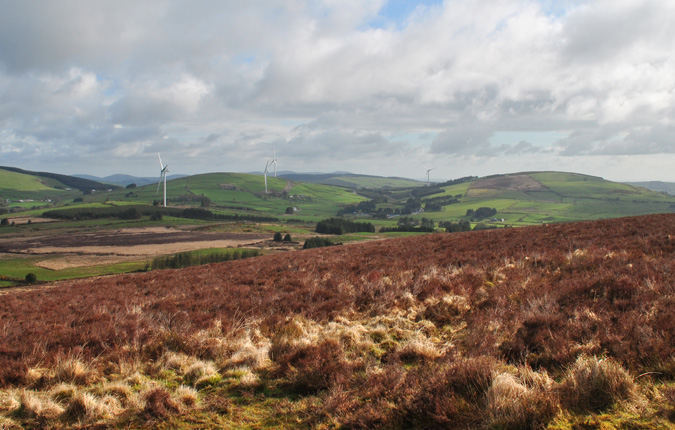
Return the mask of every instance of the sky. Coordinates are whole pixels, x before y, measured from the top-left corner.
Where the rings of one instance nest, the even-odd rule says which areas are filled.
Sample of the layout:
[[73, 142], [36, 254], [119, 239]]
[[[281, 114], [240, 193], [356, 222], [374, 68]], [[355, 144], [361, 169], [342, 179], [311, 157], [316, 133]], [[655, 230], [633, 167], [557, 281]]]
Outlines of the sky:
[[66, 174], [159, 176], [158, 152], [173, 174], [262, 171], [275, 152], [279, 171], [314, 172], [348, 171], [355, 173], [424, 179], [429, 168], [431, 181], [525, 171], [555, 170], [589, 174], [616, 181], [675, 180], [675, 1], [667, 0], [210, 0], [49, 0], [0, 0], [0, 165]]

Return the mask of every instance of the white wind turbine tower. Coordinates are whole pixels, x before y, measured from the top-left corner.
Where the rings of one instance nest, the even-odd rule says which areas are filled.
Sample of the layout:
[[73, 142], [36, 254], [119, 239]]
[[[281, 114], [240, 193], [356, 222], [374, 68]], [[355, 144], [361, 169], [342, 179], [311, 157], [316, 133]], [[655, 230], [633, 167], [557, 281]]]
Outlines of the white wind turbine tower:
[[269, 166], [273, 163], [269, 162], [271, 161], [267, 161], [266, 166], [264, 172], [264, 179], [265, 189], [265, 193], [268, 193], [267, 182], [267, 174]]
[[427, 187], [428, 186], [430, 186], [430, 171], [435, 170], [435, 168], [430, 168], [432, 169], [427, 169], [426, 176]]
[[167, 206], [166, 187], [166, 175], [169, 171], [168, 170], [168, 163], [167, 165], [163, 165], [160, 154], [158, 152], [158, 156], [161, 170], [156, 195], [159, 191], [159, 189], [162, 182], [163, 181], [164, 188], [163, 189], [163, 206], [165, 207]]
[[273, 158], [271, 162], [271, 164], [274, 164], [274, 176], [276, 179], [277, 175], [276, 172], [277, 164], [276, 151], [274, 148]]

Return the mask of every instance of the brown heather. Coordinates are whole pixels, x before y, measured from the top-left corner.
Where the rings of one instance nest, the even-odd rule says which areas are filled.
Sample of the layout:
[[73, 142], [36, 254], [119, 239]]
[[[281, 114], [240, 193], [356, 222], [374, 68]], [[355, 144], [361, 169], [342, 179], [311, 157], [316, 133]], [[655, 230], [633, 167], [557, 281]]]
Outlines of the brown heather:
[[675, 214], [480, 232], [430, 235], [289, 253], [199, 267], [62, 282], [49, 289], [6, 293], [0, 303], [0, 425], [7, 427], [85, 428], [90, 427], [151, 428], [163, 423], [172, 428], [204, 427], [339, 428], [367, 429], [448, 428], [476, 429], [675, 428], [675, 239]]

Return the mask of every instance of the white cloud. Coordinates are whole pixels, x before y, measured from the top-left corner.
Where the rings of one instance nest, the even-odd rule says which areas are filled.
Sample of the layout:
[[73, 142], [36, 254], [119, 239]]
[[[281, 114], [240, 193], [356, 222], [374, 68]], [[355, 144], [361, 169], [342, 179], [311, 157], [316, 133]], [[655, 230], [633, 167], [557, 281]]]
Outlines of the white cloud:
[[[277, 144], [286, 170], [331, 162], [335, 170], [368, 169], [364, 173], [420, 177], [429, 160], [462, 158], [467, 174], [489, 174], [504, 164], [492, 161], [511, 156], [510, 166], [556, 166], [567, 158], [584, 157], [587, 173], [603, 175], [607, 156], [673, 153], [675, 102], [675, 3], [655, 0], [542, 0], [448, 1], [409, 7], [408, 17], [382, 17], [386, 0], [293, 0], [281, 3], [270, 0], [199, 2], [108, 0], [93, 2], [62, 0], [47, 2], [0, 0], [0, 129], [0, 151], [21, 167], [54, 165], [59, 158], [39, 158], [69, 152], [68, 166], [91, 162], [92, 172], [114, 173], [141, 167], [123, 160], [130, 154], [151, 159], [157, 150], [178, 155], [173, 171], [188, 173], [218, 170], [260, 170], [260, 160]], [[530, 133], [553, 133], [564, 136], [553, 143], [531, 143]], [[638, 168], [649, 179], [667, 179], [665, 171], [645, 165]], [[213, 151], [227, 152], [231, 166], [207, 156]], [[514, 136], [509, 142], [493, 141], [501, 132]], [[96, 166], [97, 154], [108, 158], [104, 165]], [[364, 157], [384, 162], [365, 163]], [[397, 136], [426, 136], [412, 139]]]

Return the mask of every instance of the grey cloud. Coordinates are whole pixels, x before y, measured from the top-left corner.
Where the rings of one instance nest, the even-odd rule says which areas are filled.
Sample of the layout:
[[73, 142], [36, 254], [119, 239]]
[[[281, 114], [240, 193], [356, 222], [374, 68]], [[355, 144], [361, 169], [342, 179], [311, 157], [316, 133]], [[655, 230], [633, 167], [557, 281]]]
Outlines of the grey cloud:
[[475, 123], [467, 125], [460, 125], [446, 130], [438, 134], [434, 139], [431, 146], [431, 152], [437, 154], [442, 153], [452, 155], [466, 155], [478, 152], [484, 152], [490, 149], [489, 139], [493, 136], [493, 130], [487, 125]]
[[372, 133], [365, 133], [336, 129], [326, 129], [317, 131], [302, 130], [299, 134], [288, 140], [282, 148], [284, 152], [292, 156], [299, 156], [312, 159], [348, 160], [355, 158], [375, 158], [393, 154], [402, 149], [403, 144], [390, 142], [380, 134]]
[[675, 126], [669, 124], [647, 125], [630, 127], [614, 124], [587, 130], [578, 130], [555, 143], [560, 147], [560, 154], [566, 156], [591, 155], [635, 155], [658, 154], [675, 154]]
[[[141, 153], [167, 147], [199, 167], [206, 148], [231, 150], [242, 171], [276, 145], [297, 158], [324, 159], [330, 153], [342, 163], [353, 163], [365, 154], [398, 163], [396, 170], [413, 169], [411, 160], [434, 156], [490, 157], [531, 155], [545, 161], [552, 149], [528, 143], [526, 136], [504, 145], [490, 144], [494, 132], [564, 132], [570, 135], [553, 145], [560, 156], [672, 153], [673, 129], [660, 121], [675, 114], [672, 90], [675, 86], [675, 3], [655, 0], [640, 2], [554, 0], [445, 1], [428, 13], [421, 9], [394, 26], [371, 28], [383, 1], [333, 0], [280, 2], [269, 0], [203, 2], [112, 0], [85, 2], [75, 0], [27, 1], [0, 0], [0, 131], [1, 149], [49, 154], [68, 150], [91, 155], [119, 146], [119, 153]], [[392, 143], [390, 136], [428, 136], [408, 143]]]

